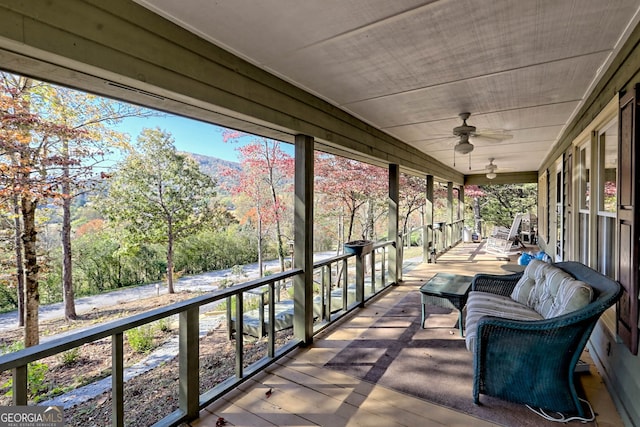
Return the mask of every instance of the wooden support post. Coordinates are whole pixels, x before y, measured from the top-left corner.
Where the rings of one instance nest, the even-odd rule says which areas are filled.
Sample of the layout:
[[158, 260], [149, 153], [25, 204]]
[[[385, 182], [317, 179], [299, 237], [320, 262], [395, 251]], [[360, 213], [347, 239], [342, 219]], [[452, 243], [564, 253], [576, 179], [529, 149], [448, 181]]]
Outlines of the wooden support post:
[[388, 203], [389, 207], [388, 220], [388, 239], [395, 242], [395, 247], [389, 252], [389, 275], [390, 281], [394, 284], [398, 284], [402, 279], [402, 258], [401, 254], [403, 250], [399, 235], [399, 196], [400, 176], [399, 165], [395, 164], [390, 164], [388, 173], [389, 177], [389, 192]]
[[423, 249], [423, 262], [425, 259], [429, 262], [433, 261], [431, 253], [436, 251], [436, 243], [434, 238], [433, 221], [433, 212], [434, 190], [434, 177], [431, 175], [426, 175], [426, 191], [425, 214], [425, 224], [426, 230]]
[[447, 186], [447, 205], [448, 219], [448, 223], [445, 230], [442, 231], [445, 233], [445, 242], [444, 247], [448, 248], [452, 247], [453, 229], [454, 218], [453, 201], [453, 183], [448, 181]]
[[310, 344], [313, 339], [313, 223], [314, 139], [306, 135], [296, 135], [295, 140], [294, 213], [294, 267], [302, 269], [303, 273], [294, 277], [294, 335], [305, 344]]

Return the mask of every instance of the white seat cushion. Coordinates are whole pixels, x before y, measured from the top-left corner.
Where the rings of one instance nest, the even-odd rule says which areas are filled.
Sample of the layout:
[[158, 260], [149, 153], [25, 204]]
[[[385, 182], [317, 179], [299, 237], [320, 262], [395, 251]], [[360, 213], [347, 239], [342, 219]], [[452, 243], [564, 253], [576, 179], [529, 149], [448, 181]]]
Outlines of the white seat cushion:
[[574, 278], [569, 274], [560, 269], [549, 264], [538, 260], [531, 260], [511, 294], [511, 298], [533, 309], [539, 313], [546, 319], [559, 316], [576, 310], [586, 306], [593, 298], [593, 289], [585, 283]]
[[522, 276], [514, 288], [511, 294], [512, 299], [525, 305], [532, 307], [532, 295], [536, 284], [545, 279], [544, 278], [544, 274], [546, 263], [533, 258], [527, 265]]
[[470, 291], [465, 308], [466, 312], [465, 333], [466, 346], [469, 351], [474, 351], [475, 340], [477, 333], [477, 324], [481, 317], [486, 316], [492, 316], [515, 320], [539, 320], [543, 319], [542, 315], [525, 305], [513, 300], [509, 297], [486, 292], [474, 291]]

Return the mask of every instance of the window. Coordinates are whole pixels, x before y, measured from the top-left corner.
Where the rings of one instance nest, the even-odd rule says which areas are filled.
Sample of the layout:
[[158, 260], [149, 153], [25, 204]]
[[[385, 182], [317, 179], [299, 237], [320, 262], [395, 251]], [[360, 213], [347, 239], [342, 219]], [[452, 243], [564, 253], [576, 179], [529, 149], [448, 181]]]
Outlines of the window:
[[599, 174], [600, 178], [599, 183], [599, 212], [608, 213], [615, 213], [617, 208], [617, 152], [618, 136], [617, 123], [613, 123], [605, 130], [600, 134], [599, 141], [599, 160], [600, 169]]
[[597, 180], [598, 184], [597, 205], [597, 237], [598, 241], [597, 250], [597, 270], [612, 278], [616, 279], [616, 234], [617, 184], [618, 134], [617, 121], [612, 121], [599, 133], [598, 144], [598, 175]]

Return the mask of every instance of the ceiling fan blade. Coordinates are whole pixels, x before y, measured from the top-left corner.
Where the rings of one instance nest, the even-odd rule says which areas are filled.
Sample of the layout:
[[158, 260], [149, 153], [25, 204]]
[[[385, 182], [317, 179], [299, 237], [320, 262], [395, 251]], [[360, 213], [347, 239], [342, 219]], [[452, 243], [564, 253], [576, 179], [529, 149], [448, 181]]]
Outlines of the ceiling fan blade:
[[447, 144], [451, 144], [456, 141], [456, 137], [454, 136], [446, 136], [444, 137], [432, 138], [425, 140], [420, 141], [419, 144], [423, 147], [429, 147], [438, 144], [440, 145], [445, 143]]
[[485, 131], [474, 133], [476, 134], [470, 135], [474, 138], [488, 141], [489, 142], [499, 142], [511, 139], [513, 138], [513, 135], [508, 133], [505, 131], [491, 131], [485, 130]]

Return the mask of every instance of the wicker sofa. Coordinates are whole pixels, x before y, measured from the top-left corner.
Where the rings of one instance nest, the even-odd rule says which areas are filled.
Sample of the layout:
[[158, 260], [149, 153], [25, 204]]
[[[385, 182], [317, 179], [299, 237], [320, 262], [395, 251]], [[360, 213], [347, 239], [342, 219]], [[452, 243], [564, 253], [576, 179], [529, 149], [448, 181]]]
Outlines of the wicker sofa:
[[564, 262], [553, 264], [532, 260], [523, 273], [508, 275], [495, 275], [479, 274], [474, 277], [466, 308], [466, 347], [474, 353], [474, 403], [479, 404], [479, 395], [483, 394], [552, 411], [583, 416], [585, 412], [577, 395], [574, 383], [574, 369], [593, 329], [600, 315], [618, 300], [622, 292], [619, 284], [585, 265], [575, 262]]

